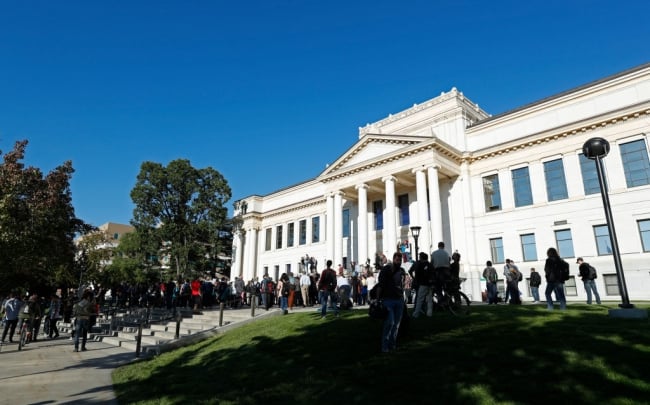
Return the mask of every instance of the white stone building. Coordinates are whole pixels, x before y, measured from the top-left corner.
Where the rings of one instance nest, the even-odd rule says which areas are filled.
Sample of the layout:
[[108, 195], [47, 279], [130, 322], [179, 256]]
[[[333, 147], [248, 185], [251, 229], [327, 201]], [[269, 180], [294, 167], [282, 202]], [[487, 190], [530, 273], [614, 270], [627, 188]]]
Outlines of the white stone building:
[[317, 258], [319, 272], [328, 258], [349, 268], [352, 263], [374, 262], [375, 252], [382, 252], [389, 258], [403, 240], [415, 246], [409, 227], [422, 226], [418, 250], [429, 253], [443, 240], [449, 252], [461, 252], [461, 273], [467, 279], [462, 288], [476, 301], [486, 287], [480, 276], [487, 260], [493, 261], [500, 274], [506, 257], [514, 260], [526, 278], [520, 285], [525, 300], [530, 296], [527, 277], [532, 266], [543, 273], [547, 247], [555, 247], [570, 264], [572, 277], [566, 284], [568, 300], [585, 301], [587, 296], [577, 275], [576, 257], [580, 256], [599, 270], [597, 282], [602, 299], [621, 300], [594, 160], [585, 159], [581, 147], [591, 137], [607, 138], [612, 148], [604, 163], [616, 233], [631, 302], [650, 299], [650, 171], [648, 140], [650, 129], [650, 63], [495, 116], [490, 115], [456, 89], [359, 129], [359, 140], [316, 178], [266, 195], [252, 195], [236, 202], [235, 215], [241, 215], [244, 224], [234, 242], [232, 273], [247, 280], [268, 272], [275, 280], [281, 272], [297, 272], [303, 255]]

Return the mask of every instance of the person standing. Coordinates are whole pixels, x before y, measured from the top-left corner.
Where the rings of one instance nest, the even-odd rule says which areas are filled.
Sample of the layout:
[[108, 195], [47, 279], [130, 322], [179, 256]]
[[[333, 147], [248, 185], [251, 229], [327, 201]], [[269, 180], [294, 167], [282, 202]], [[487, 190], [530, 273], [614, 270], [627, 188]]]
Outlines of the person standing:
[[323, 270], [319, 279], [318, 285], [319, 295], [319, 301], [321, 305], [321, 319], [326, 319], [326, 314], [328, 302], [328, 297], [331, 301], [331, 303], [335, 311], [335, 316], [339, 317], [339, 310], [337, 304], [336, 290], [337, 286], [337, 275], [335, 271], [331, 269], [332, 261], [327, 259], [326, 264], [326, 269]]
[[279, 298], [279, 304], [280, 308], [285, 316], [288, 312], [288, 299], [290, 291], [290, 281], [288, 275], [284, 272], [280, 277], [277, 284], [277, 295]]
[[5, 303], [3, 308], [5, 316], [5, 324], [2, 337], [2, 341], [4, 344], [8, 331], [9, 333], [9, 341], [13, 343], [13, 338], [18, 321], [19, 315], [20, 310], [23, 304], [19, 297], [18, 293], [14, 291], [11, 291], [8, 299]]
[[20, 308], [18, 317], [21, 321], [21, 329], [23, 323], [27, 322], [27, 334], [28, 338], [26, 343], [30, 341], [35, 341], [37, 331], [35, 327], [37, 319], [40, 319], [41, 315], [41, 307], [38, 302], [38, 298], [37, 294], [33, 294]]
[[507, 282], [508, 284], [509, 275], [513, 267], [518, 271], [517, 267], [511, 259], [506, 259], [506, 264], [504, 265], [504, 269], [503, 274], [506, 281], [506, 289], [504, 303], [508, 303], [509, 298], [511, 298], [510, 295], [511, 291], [508, 287]]
[[384, 266], [380, 272], [378, 279], [377, 298], [382, 301], [388, 312], [388, 314], [383, 324], [381, 340], [381, 349], [382, 353], [387, 353], [396, 349], [398, 331], [404, 310], [403, 287], [406, 271], [401, 267], [402, 259], [402, 254], [399, 252], [394, 252], [392, 263]]
[[561, 259], [556, 249], [552, 247], [547, 250], [547, 257], [544, 268], [547, 285], [545, 290], [545, 294], [548, 310], [553, 310], [554, 308], [552, 293], [555, 293], [556, 299], [559, 301], [561, 310], [566, 310], [566, 298], [564, 292], [564, 280], [562, 276], [562, 269], [564, 268], [568, 269], [568, 263]]
[[488, 304], [497, 304], [497, 289], [498, 275], [496, 269], [492, 266], [492, 262], [488, 260], [486, 263], [486, 266], [483, 272], [483, 276], [486, 280], [486, 286], [488, 298]]
[[512, 263], [509, 269], [509, 271], [506, 277], [507, 283], [507, 287], [510, 293], [510, 304], [517, 305], [521, 304], [521, 299], [519, 290], [518, 285], [519, 281], [522, 279], [522, 275], [516, 266]]
[[600, 305], [601, 303], [600, 297], [596, 285], [595, 280], [597, 277], [596, 269], [588, 263], [584, 261], [582, 257], [579, 257], [576, 262], [579, 266], [579, 274], [582, 279], [587, 296], [587, 304], [590, 305], [592, 304], [592, 292], [596, 299], [596, 303]]
[[433, 270], [435, 275], [435, 292], [441, 296], [442, 291], [446, 286], [450, 279], [451, 275], [451, 271], [450, 266], [451, 258], [449, 254], [445, 249], [445, 245], [442, 241], [438, 243], [438, 249], [431, 254]]
[[433, 302], [432, 298], [433, 290], [433, 272], [431, 263], [428, 260], [428, 255], [424, 252], [419, 253], [418, 261], [408, 270], [418, 287], [416, 294], [416, 301], [415, 308], [412, 315], [413, 318], [418, 318], [423, 311], [424, 304], [426, 307], [426, 315], [430, 318], [433, 314]]
[[530, 271], [530, 279], [529, 284], [530, 282], [531, 293], [533, 297], [533, 303], [538, 303], [540, 299], [539, 296], [539, 287], [541, 284], [541, 277], [539, 273], [534, 269], [536, 268], [531, 268]]
[[301, 293], [303, 301], [303, 307], [310, 306], [312, 304], [309, 299], [309, 288], [311, 283], [311, 279], [307, 273], [308, 272], [305, 272], [301, 275], [300, 280], [300, 285]]
[[75, 326], [74, 352], [78, 352], [80, 340], [81, 338], [81, 351], [86, 351], [87, 334], [90, 327], [90, 318], [95, 312], [92, 300], [92, 293], [87, 289], [83, 294], [81, 300], [76, 304], [75, 304], [73, 312], [76, 319]]
[[59, 337], [59, 331], [57, 325], [58, 320], [60, 319], [61, 303], [59, 298], [56, 294], [52, 294], [50, 302], [49, 311], [48, 316], [50, 320], [48, 339], [55, 339]]

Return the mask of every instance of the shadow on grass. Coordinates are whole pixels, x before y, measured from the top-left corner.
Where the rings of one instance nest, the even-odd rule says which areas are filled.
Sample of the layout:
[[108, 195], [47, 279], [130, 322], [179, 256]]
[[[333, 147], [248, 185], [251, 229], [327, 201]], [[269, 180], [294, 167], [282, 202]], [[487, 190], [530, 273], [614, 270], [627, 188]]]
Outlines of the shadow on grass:
[[285, 403], [300, 404], [339, 401], [346, 403], [400, 403], [417, 402], [478, 404], [483, 403], [545, 403], [551, 401], [566, 403], [648, 403], [650, 392], [647, 369], [650, 359], [650, 325], [647, 320], [628, 320], [608, 318], [606, 306], [574, 305], [567, 311], [546, 311], [542, 306], [492, 307], [475, 307], [470, 317], [458, 318], [439, 312], [432, 318], [412, 320], [407, 336], [401, 340], [399, 350], [389, 354], [378, 353], [381, 323], [367, 317], [365, 311], [350, 311], [338, 319], [321, 320], [317, 313], [302, 313], [258, 321], [202, 343], [121, 368], [114, 374], [115, 388], [120, 403], [144, 402], [178, 404], [188, 402], [229, 404]]

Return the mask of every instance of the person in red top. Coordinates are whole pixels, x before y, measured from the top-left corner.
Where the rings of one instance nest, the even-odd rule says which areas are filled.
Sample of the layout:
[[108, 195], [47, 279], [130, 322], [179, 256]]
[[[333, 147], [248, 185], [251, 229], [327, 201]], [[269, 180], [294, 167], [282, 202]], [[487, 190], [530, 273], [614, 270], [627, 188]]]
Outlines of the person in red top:
[[201, 280], [197, 279], [195, 279], [195, 280], [191, 282], [191, 293], [194, 311], [198, 311], [201, 303]]

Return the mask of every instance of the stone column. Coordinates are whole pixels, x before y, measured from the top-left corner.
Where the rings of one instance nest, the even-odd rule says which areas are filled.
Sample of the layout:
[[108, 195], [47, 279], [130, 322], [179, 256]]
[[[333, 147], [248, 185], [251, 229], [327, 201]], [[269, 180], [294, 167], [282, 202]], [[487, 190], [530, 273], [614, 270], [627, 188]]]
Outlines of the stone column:
[[427, 193], [426, 176], [424, 168], [412, 169], [416, 176], [416, 192], [418, 216], [417, 223], [411, 223], [412, 226], [421, 226], [421, 230], [418, 241], [419, 250], [428, 254], [430, 254], [431, 238], [431, 228], [429, 225], [429, 215]]
[[342, 264], [343, 241], [342, 232], [342, 202], [343, 192], [337, 191], [334, 195], [334, 246], [333, 259], [334, 266], [338, 266], [338, 264]]
[[395, 188], [395, 184], [396, 178], [393, 176], [388, 176], [381, 178], [385, 185], [386, 207], [384, 217], [383, 242], [383, 250], [387, 257], [392, 257], [392, 254], [395, 252], [398, 238], [397, 237], [396, 205]]
[[368, 251], [368, 207], [367, 194], [368, 186], [365, 184], [360, 184], [355, 187], [358, 192], [358, 229], [357, 233], [358, 243], [358, 257], [357, 259], [360, 265], [364, 265], [367, 259], [371, 258]]
[[334, 253], [334, 245], [335, 241], [334, 236], [334, 197], [332, 193], [326, 196], [326, 259], [333, 259]]
[[234, 234], [233, 243], [234, 254], [233, 261], [231, 269], [231, 278], [237, 276], [242, 278], [246, 281], [250, 280], [243, 277], [243, 270], [242, 263], [243, 251], [242, 234], [241, 230], [237, 230]]
[[435, 165], [427, 167], [428, 173], [429, 191], [430, 213], [431, 223], [430, 221], [431, 237], [431, 245], [429, 253], [432, 251], [437, 249], [438, 242], [443, 241], [442, 214], [438, 176], [438, 171], [441, 166]]
[[257, 245], [258, 233], [257, 229], [250, 227], [246, 232], [246, 264], [244, 270], [244, 277], [248, 280], [254, 277], [258, 276], [256, 269], [257, 249]]

